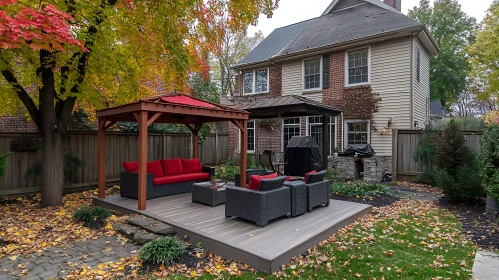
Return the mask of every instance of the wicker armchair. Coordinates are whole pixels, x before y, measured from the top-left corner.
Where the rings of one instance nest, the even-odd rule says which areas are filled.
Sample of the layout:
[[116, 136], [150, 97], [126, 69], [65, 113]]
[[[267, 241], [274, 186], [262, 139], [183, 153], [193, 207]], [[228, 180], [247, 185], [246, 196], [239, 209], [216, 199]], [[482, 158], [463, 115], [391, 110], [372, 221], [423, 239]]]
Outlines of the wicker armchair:
[[309, 174], [305, 183], [307, 187], [307, 211], [310, 212], [314, 208], [318, 206], [324, 205], [326, 207], [330, 205], [330, 180], [324, 180], [326, 172], [327, 171], [323, 170], [316, 173]]
[[291, 195], [288, 187], [282, 187], [286, 177], [282, 176], [276, 178], [266, 179], [262, 179], [259, 190], [254, 190], [238, 187], [226, 187], [226, 198], [225, 211], [226, 219], [234, 216], [254, 222], [260, 227], [266, 225], [269, 221], [280, 217], [289, 215], [291, 212]]

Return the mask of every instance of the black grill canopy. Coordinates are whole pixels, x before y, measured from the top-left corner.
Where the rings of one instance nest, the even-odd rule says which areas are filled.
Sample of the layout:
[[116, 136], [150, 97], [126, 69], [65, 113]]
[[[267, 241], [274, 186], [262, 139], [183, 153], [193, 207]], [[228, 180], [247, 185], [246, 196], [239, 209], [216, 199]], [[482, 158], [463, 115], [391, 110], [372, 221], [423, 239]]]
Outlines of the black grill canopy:
[[302, 96], [292, 95], [280, 97], [257, 99], [242, 109], [249, 112], [251, 119], [283, 118], [288, 117], [314, 116], [315, 115], [336, 116], [341, 113], [343, 109], [334, 107], [318, 102], [309, 99]]

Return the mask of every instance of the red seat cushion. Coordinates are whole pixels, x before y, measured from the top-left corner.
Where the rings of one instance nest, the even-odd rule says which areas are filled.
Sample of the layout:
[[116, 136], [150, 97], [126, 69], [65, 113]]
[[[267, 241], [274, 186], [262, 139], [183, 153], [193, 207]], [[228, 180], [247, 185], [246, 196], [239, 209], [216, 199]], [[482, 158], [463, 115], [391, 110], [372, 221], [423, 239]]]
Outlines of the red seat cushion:
[[277, 172], [272, 174], [259, 176], [260, 175], [251, 175], [249, 181], [247, 188], [250, 189], [254, 190], [258, 190], [261, 182], [261, 179], [275, 178], [279, 177], [278, 176]]
[[158, 160], [153, 161], [147, 162], [147, 173], [151, 173], [153, 174], [155, 178], [164, 176], [163, 169], [162, 171], [161, 162]]
[[164, 160], [160, 160], [162, 167], [164, 175], [169, 176], [173, 175], [182, 174], [183, 172], [181, 159], [180, 158], [176, 158], [174, 159]]
[[198, 173], [202, 172], [202, 165], [199, 158], [195, 158], [193, 159], [181, 159], [183, 172], [184, 174], [191, 173]]
[[305, 173], [304, 180], [305, 184], [307, 181], [309, 173], [310, 174], [316, 173], [318, 171], [315, 170], [313, 170], [307, 173]]
[[135, 162], [123, 162], [122, 165], [124, 169], [128, 172], [138, 172], [139, 164], [136, 160]]
[[179, 174], [170, 176], [166, 176], [155, 178], [154, 179], [154, 185], [159, 185], [175, 183], [188, 181], [195, 180], [202, 180], [211, 178], [209, 173], [190, 173], [188, 174]]

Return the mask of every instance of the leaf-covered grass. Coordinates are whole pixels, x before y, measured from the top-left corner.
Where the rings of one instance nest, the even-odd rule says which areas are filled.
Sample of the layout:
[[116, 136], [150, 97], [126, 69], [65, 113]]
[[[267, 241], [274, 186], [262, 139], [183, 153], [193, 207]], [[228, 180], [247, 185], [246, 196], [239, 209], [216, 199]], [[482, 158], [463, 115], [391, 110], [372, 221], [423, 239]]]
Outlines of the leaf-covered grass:
[[333, 194], [349, 196], [363, 197], [367, 197], [378, 196], [381, 194], [386, 194], [390, 191], [388, 187], [384, 185], [372, 182], [335, 182], [331, 184], [331, 193]]

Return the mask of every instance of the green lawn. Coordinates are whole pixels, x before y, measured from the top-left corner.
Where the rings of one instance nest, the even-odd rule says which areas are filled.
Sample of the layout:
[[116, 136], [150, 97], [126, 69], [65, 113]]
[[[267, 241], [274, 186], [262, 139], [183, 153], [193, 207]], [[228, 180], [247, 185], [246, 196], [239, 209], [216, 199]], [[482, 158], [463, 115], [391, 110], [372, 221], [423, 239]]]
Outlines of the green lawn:
[[[386, 207], [377, 208], [373, 214], [366, 216], [359, 221], [343, 229], [337, 234], [319, 246], [309, 251], [307, 255], [296, 259], [283, 270], [275, 275], [258, 274], [246, 272], [236, 277], [230, 275], [230, 279], [254, 279], [259, 278], [272, 279], [277, 276], [282, 278], [320, 279], [469, 279], [475, 251], [473, 244], [465, 239], [462, 235], [458, 221], [450, 212], [437, 208], [434, 204], [426, 202], [402, 201]], [[198, 279], [215, 279], [218, 275], [203, 275], [196, 273]], [[175, 276], [171, 279], [185, 279], [185, 276]], [[223, 273], [224, 278], [229, 278], [229, 274]]]

